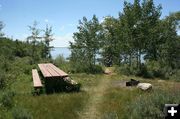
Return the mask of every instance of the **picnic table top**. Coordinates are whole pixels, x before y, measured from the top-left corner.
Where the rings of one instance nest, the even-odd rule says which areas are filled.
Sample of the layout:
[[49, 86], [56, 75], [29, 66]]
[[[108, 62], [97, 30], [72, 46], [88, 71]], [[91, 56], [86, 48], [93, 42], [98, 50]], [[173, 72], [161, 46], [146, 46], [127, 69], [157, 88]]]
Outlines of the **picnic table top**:
[[51, 63], [46, 63], [44, 64], [38, 64], [39, 67], [42, 73], [45, 78], [50, 77], [64, 77], [69, 75], [63, 71]]

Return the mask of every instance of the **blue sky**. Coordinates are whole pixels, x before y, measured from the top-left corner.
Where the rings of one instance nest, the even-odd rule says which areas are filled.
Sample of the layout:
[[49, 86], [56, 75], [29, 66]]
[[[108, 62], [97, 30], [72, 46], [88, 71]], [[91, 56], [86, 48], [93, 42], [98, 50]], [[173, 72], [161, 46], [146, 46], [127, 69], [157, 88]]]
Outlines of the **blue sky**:
[[[110, 15], [116, 17], [117, 17], [119, 12], [122, 12], [124, 0], [0, 0], [0, 21], [3, 21], [6, 25], [4, 29], [4, 32], [10, 37], [16, 38], [24, 40], [30, 33], [27, 26], [32, 24], [34, 20], [38, 21], [39, 25], [38, 26], [42, 29], [44, 29], [46, 24], [49, 24], [53, 26], [53, 31], [55, 40], [50, 44], [56, 47], [65, 47], [69, 45], [67, 41], [73, 41], [72, 35], [72, 33], [78, 30], [76, 28], [78, 24], [78, 21], [85, 15], [88, 19], [92, 18], [93, 14], [96, 14], [100, 21], [102, 20], [104, 16], [106, 16]], [[162, 18], [165, 16], [169, 15], [170, 12], [180, 11], [180, 0], [154, 0], [154, 1], [156, 5], [161, 4], [163, 8], [162, 13]], [[131, 2], [134, 0], [125, 0]]]

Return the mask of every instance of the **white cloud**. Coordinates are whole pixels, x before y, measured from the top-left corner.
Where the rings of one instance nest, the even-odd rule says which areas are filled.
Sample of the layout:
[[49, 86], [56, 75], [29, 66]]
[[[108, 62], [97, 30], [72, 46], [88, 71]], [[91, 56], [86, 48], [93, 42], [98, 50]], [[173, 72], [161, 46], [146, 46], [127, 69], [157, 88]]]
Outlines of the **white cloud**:
[[60, 29], [60, 31], [63, 31], [65, 28], [65, 26], [61, 26]]
[[47, 23], [50, 21], [47, 19], [43, 20]]
[[104, 18], [102, 19], [101, 19], [99, 23], [103, 23], [104, 22]]
[[56, 47], [69, 47], [69, 41], [73, 42], [74, 40], [72, 36], [74, 34], [70, 33], [68, 33], [62, 36], [55, 36], [53, 41], [52, 41], [50, 45]]

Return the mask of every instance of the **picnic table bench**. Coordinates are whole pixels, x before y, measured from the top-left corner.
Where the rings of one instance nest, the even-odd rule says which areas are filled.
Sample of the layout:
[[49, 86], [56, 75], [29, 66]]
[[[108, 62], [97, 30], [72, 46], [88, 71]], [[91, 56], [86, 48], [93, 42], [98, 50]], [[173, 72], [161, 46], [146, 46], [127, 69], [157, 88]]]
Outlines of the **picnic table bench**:
[[38, 74], [37, 69], [32, 69], [32, 73], [33, 81], [33, 86], [39, 88], [37, 87], [42, 87], [42, 84], [40, 78]]
[[33, 84], [35, 90], [34, 93], [39, 94], [41, 90], [41, 89], [43, 86], [41, 82], [40, 77], [39, 77], [37, 69], [32, 69], [32, 72]]

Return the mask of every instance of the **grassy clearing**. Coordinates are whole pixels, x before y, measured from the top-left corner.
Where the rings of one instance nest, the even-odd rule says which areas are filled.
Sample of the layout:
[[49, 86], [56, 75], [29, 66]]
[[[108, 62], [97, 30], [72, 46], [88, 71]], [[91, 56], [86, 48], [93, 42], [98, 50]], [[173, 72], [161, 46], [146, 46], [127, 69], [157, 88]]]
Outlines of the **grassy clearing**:
[[[101, 106], [99, 109], [101, 113], [101, 118], [106, 119], [112, 118], [115, 119], [125, 119], [127, 118], [140, 119], [145, 117], [150, 118], [163, 118], [164, 116], [163, 112], [164, 104], [169, 103], [169, 104], [176, 103], [180, 103], [180, 83], [170, 81], [166, 81], [157, 79], [154, 80], [144, 79], [137, 77], [118, 77], [116, 74], [115, 76], [111, 76], [111, 81], [116, 83], [116, 85], [115, 86], [113, 82], [109, 87], [105, 92], [106, 92], [103, 99], [104, 99], [101, 104]], [[121, 83], [130, 78], [138, 79], [142, 82], [148, 82], [152, 84], [153, 84], [153, 90], [149, 92], [144, 92], [140, 90], [133, 87], [132, 88], [128, 88], [121, 85], [117, 85], [118, 81]]]
[[87, 102], [90, 96], [88, 92], [90, 90], [97, 86], [100, 78], [102, 76], [98, 75], [76, 74], [71, 76], [73, 79], [82, 84], [82, 89], [80, 92], [76, 93], [63, 93], [47, 95], [36, 96], [32, 96], [31, 92], [32, 88], [32, 81], [31, 77], [27, 77], [24, 80], [19, 78], [19, 80], [15, 82], [12, 86], [12, 88], [16, 93], [16, 95], [14, 99], [16, 104], [14, 105], [17, 105], [13, 108], [20, 108], [18, 107], [24, 108], [36, 119], [57, 119], [61, 118], [68, 119], [74, 119], [79, 118], [80, 113]]
[[[100, 118], [107, 119], [111, 118], [113, 119], [137, 118], [147, 116], [150, 118], [159, 118], [163, 117], [162, 108], [164, 107], [164, 103], [180, 103], [180, 83], [169, 80], [164, 81], [159, 79], [145, 79], [137, 77], [129, 77], [115, 74], [109, 75], [98, 75], [76, 74], [72, 74], [71, 77], [78, 82], [82, 83], [82, 88], [80, 92], [76, 93], [63, 93], [47, 95], [36, 96], [32, 96], [31, 92], [32, 88], [32, 81], [31, 76], [26, 75], [20, 76], [16, 82], [14, 82], [10, 89], [15, 92], [14, 103], [15, 103], [13, 109], [9, 110], [6, 109], [1, 106], [0, 111], [0, 118], [4, 117], [8, 119], [12, 119], [13, 110], [19, 108], [24, 109], [35, 119], [62, 119], [95, 118]], [[141, 82], [148, 82], [153, 84], [153, 90], [149, 92], [144, 92], [139, 90], [134, 87], [130, 88], [125, 87], [123, 83], [131, 78], [137, 79]], [[18, 110], [15, 111], [18, 113]]]

